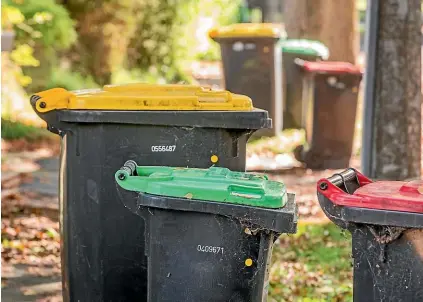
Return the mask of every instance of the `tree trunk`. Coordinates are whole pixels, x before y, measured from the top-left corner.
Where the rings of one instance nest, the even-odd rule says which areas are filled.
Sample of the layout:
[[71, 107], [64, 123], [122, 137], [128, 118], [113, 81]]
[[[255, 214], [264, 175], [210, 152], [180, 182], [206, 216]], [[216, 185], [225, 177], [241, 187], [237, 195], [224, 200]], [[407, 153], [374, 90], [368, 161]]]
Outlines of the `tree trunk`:
[[97, 83], [101, 85], [110, 84], [112, 73], [122, 65], [126, 54], [129, 41], [133, 34], [135, 29], [135, 22], [136, 16], [134, 16], [136, 2], [131, 0], [112, 0], [108, 1], [102, 0], [91, 1], [73, 0], [68, 0], [65, 4], [72, 18], [76, 20], [76, 27], [78, 34], [78, 39], [69, 56], [74, 69], [86, 76], [92, 76]]
[[284, 17], [285, 28], [289, 38], [300, 39], [308, 39], [317, 40], [323, 43], [330, 49], [330, 61], [346, 61], [351, 63], [355, 63], [356, 56], [358, 49], [358, 17], [355, 5], [355, 0], [285, 0]]
[[378, 5], [378, 9], [372, 9], [373, 14], [370, 18], [376, 18], [375, 38], [371, 40], [367, 53], [374, 53], [374, 58], [368, 58], [367, 71], [365, 107], [366, 118], [364, 125], [365, 134], [363, 138], [363, 169], [370, 177], [384, 179], [402, 179], [419, 177], [421, 172], [421, 158], [422, 154], [421, 137], [421, 19], [421, 0], [378, 0], [377, 4], [370, 5]]

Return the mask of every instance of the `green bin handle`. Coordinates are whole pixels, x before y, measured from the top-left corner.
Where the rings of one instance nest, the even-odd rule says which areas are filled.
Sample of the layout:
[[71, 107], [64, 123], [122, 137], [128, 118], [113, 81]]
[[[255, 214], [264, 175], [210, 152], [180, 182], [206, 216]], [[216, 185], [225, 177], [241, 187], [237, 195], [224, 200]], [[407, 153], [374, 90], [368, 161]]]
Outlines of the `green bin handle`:
[[256, 187], [252, 186], [234, 185], [230, 185], [228, 188], [229, 191], [232, 196], [236, 196], [244, 198], [260, 200], [264, 198], [265, 193], [263, 189], [261, 188]]

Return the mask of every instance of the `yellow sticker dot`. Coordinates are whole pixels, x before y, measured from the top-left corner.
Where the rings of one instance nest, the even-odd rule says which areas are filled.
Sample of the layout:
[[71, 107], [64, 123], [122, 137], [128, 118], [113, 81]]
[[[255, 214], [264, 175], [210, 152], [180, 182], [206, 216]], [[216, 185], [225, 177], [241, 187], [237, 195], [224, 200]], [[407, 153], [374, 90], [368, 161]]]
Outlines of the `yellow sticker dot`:
[[211, 162], [214, 163], [218, 162], [218, 156], [216, 155], [212, 155], [211, 158]]
[[252, 266], [253, 262], [254, 261], [250, 258], [249, 258], [245, 260], [245, 265], [248, 267]]

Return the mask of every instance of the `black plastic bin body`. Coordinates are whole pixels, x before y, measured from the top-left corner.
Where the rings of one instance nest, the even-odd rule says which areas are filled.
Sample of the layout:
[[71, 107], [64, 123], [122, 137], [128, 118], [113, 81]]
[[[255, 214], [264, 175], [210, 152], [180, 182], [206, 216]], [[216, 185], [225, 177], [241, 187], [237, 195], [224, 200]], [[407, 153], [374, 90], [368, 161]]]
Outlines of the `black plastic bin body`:
[[235, 93], [242, 93], [253, 99], [255, 107], [268, 111], [273, 123], [272, 129], [264, 129], [259, 131], [254, 134], [256, 136], [271, 136], [276, 134], [282, 130], [282, 117], [280, 113], [282, 110], [282, 89], [280, 84], [282, 80], [281, 65], [281, 51], [277, 44], [279, 38], [267, 37], [227, 37], [223, 38], [213, 38], [220, 44], [223, 66], [225, 89]]
[[[268, 276], [273, 243], [281, 233], [295, 233], [297, 221], [296, 207], [294, 201], [294, 195], [289, 194], [286, 206], [280, 209], [270, 209], [223, 203], [161, 196], [131, 192], [125, 197], [133, 200], [135, 198], [139, 207], [137, 214], [145, 219], [146, 227], [146, 255], [148, 259], [148, 302], [194, 302], [198, 301], [213, 302], [227, 301], [242, 302], [246, 301], [253, 302], [266, 301], [268, 292]], [[252, 263], [245, 265], [247, 259]]]
[[[144, 243], [145, 222], [127, 208], [133, 205], [121, 203], [113, 175], [125, 159], [132, 159], [143, 165], [167, 165], [206, 168], [214, 164], [239, 171], [245, 171], [245, 161], [246, 143], [251, 133], [260, 128], [269, 126], [270, 122], [265, 111], [258, 110], [250, 111], [121, 111], [100, 110], [55, 110], [45, 113], [36, 112], [47, 122], [49, 131], [60, 134], [62, 141], [60, 180], [60, 212], [62, 244], [63, 295], [65, 301], [147, 301], [147, 262]], [[157, 146], [175, 146], [172, 152], [161, 151]]]
[[302, 39], [287, 39], [281, 41], [280, 45], [282, 50], [282, 72], [283, 112], [283, 129], [297, 128], [301, 128], [302, 124], [303, 107], [302, 105], [303, 83], [303, 74], [302, 72], [295, 63], [295, 59], [299, 59], [312, 62], [314, 61], [327, 60], [329, 53], [328, 48], [318, 41]]
[[[281, 210], [258, 209], [253, 207], [207, 202], [190, 201], [159, 197], [152, 195], [144, 195], [138, 199], [147, 222], [146, 231], [149, 277], [149, 301], [165, 302], [228, 301], [240, 301], [259, 302], [267, 300], [268, 288], [268, 276], [273, 243], [278, 238], [280, 233], [294, 233], [296, 229], [295, 203], [292, 194], [289, 200], [289, 204]], [[207, 252], [210, 247], [222, 248], [223, 252], [219, 253]], [[259, 231], [254, 234], [246, 234], [246, 228]], [[249, 266], [245, 266], [246, 259], [251, 259], [253, 264]], [[275, 224], [276, 219], [280, 224]]]
[[297, 159], [305, 163], [311, 169], [338, 169], [348, 167], [352, 152], [356, 119], [359, 88], [362, 77], [360, 70], [351, 64], [335, 62], [308, 62], [297, 60], [296, 62], [302, 65], [304, 71], [303, 84], [303, 108], [302, 127], [306, 132], [306, 147], [299, 148], [296, 153]]
[[[413, 302], [423, 301], [423, 212], [409, 212], [405, 209], [400, 210], [384, 209], [383, 202], [377, 206], [373, 204], [372, 208], [366, 208], [355, 205], [348, 205], [351, 195], [360, 187], [368, 185], [371, 181], [352, 169], [350, 169], [318, 182], [318, 196], [320, 204], [327, 217], [340, 227], [352, 233], [352, 251], [354, 275], [354, 302], [396, 301]], [[373, 202], [368, 200], [367, 205]]]

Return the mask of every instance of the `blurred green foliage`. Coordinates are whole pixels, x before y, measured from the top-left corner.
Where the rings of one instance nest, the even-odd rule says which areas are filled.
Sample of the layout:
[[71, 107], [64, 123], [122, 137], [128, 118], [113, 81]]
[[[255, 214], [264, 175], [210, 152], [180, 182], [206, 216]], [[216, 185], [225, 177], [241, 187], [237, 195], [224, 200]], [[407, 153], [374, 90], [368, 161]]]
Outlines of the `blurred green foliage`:
[[10, 57], [15, 64], [19, 67], [17, 75], [18, 81], [30, 91], [38, 90], [38, 88], [44, 88], [45, 80], [50, 78], [53, 67], [57, 62], [57, 51], [67, 49], [71, 44], [75, 42], [77, 34], [74, 28], [74, 23], [67, 11], [64, 7], [58, 4], [53, 0], [4, 0], [2, 3], [2, 26], [4, 29], [13, 30], [16, 36], [15, 49], [11, 52]]
[[66, 49], [75, 41], [77, 35], [74, 29], [74, 24], [67, 11], [64, 7], [58, 4], [53, 0], [3, 0], [1, 4], [13, 8], [20, 11], [24, 18], [21, 22], [17, 23], [14, 29], [18, 41], [31, 44], [31, 46], [38, 44], [44, 47], [53, 47], [57, 49]]
[[120, 68], [127, 54], [127, 48], [130, 38], [133, 36], [135, 28], [135, 21], [138, 17], [138, 13], [136, 9], [140, 1], [124, 0], [95, 0], [91, 1], [75, 0], [69, 0], [64, 3], [71, 16], [77, 22], [76, 25], [78, 36], [77, 42], [66, 55], [71, 65], [73, 70], [78, 71], [83, 77], [92, 76], [96, 83], [102, 85], [110, 83], [113, 72]]
[[20, 24], [24, 22], [25, 18], [19, 9], [8, 5], [3, 2], [2, 5], [2, 19], [1, 21], [2, 29], [8, 30], [12, 30], [15, 25]]
[[72, 89], [99, 86], [113, 82], [120, 83], [124, 81], [175, 82], [187, 83], [192, 81], [189, 71], [190, 62], [194, 60], [205, 60], [212, 61], [220, 59], [219, 45], [209, 40], [207, 49], [198, 46], [198, 38], [207, 41], [207, 31], [196, 33], [199, 27], [204, 28], [203, 20], [215, 26], [236, 22], [238, 17], [240, 0], [94, 0], [90, 1], [80, 0], [3, 0], [2, 10], [9, 9], [6, 19], [2, 11], [2, 27], [14, 29], [16, 36], [16, 47], [11, 56], [16, 65], [23, 67], [24, 73], [31, 77], [20, 75], [21, 85], [29, 85], [26, 90], [31, 93], [57, 86]]
[[[2, 5], [2, 28], [13, 30], [16, 35], [15, 49], [11, 52], [10, 57], [19, 68], [18, 78], [21, 85], [30, 93], [55, 87], [62, 87], [70, 90], [95, 87], [110, 83], [119, 83], [141, 81], [164, 83], [191, 82], [190, 65], [193, 60], [203, 60], [212, 61], [220, 59], [219, 46], [207, 37], [207, 28], [237, 22], [240, 0], [91, 0], [3, 0]], [[198, 46], [205, 43], [208, 47]]]
[[[16, 79], [22, 86], [26, 86], [31, 83], [31, 78], [23, 74], [21, 67], [26, 66], [39, 66], [39, 61], [33, 57], [33, 48], [26, 44], [20, 44], [18, 43], [17, 47], [11, 52], [10, 57], [15, 64], [16, 64], [16, 68], [14, 68], [13, 72], [16, 77]], [[2, 19], [1, 23], [2, 27], [2, 30], [12, 31], [16, 28], [26, 26], [25, 22], [25, 18], [21, 11], [18, 8], [11, 6], [2, 3]]]
[[239, 0], [167, 0], [145, 0], [140, 3], [136, 33], [131, 40], [128, 51], [128, 68], [138, 68], [143, 71], [156, 73], [159, 78], [163, 78], [170, 82], [176, 82], [180, 81], [189, 82], [190, 78], [186, 76], [184, 68], [187, 62], [198, 59], [211, 60], [218, 60], [220, 56], [218, 44], [212, 42], [208, 50], [201, 52], [197, 49], [196, 31], [201, 24], [202, 20], [213, 19], [216, 25], [225, 25], [236, 21], [238, 10]]
[[53, 137], [52, 133], [45, 129], [40, 128], [25, 124], [18, 121], [12, 121], [8, 119], [1, 118], [1, 135], [2, 139], [8, 140], [21, 139], [25, 139], [29, 141], [35, 141], [41, 139], [49, 138]]
[[[131, 39], [129, 44], [127, 65], [128, 69], [137, 68], [144, 72], [152, 73], [169, 81], [186, 81], [188, 80], [180, 69], [178, 60], [184, 55], [180, 53], [190, 45], [185, 41], [182, 42], [184, 34], [184, 26], [188, 23], [191, 16], [187, 12], [188, 8], [196, 2], [192, 0], [144, 0], [139, 2], [136, 8], [137, 20], [135, 34]], [[181, 42], [185, 44], [181, 47]]]
[[78, 90], [84, 88], [99, 88], [98, 84], [95, 82], [91, 76], [84, 76], [78, 72], [74, 72], [68, 69], [60, 68], [55, 67], [51, 75], [51, 76], [46, 83], [45, 89], [59, 88], [63, 88], [67, 90]]
[[[223, 26], [234, 23], [237, 23], [239, 18], [241, 0], [200, 0], [194, 1], [196, 5], [192, 5], [186, 9], [192, 17], [191, 17], [186, 29], [183, 41], [189, 42], [185, 45], [195, 45], [195, 37], [193, 34], [201, 21], [201, 18], [211, 18], [214, 22], [213, 26]], [[200, 52], [192, 47], [187, 49], [188, 54], [185, 56], [191, 59], [211, 61], [217, 61], [221, 58], [219, 45], [213, 41], [207, 36], [207, 38], [210, 44], [207, 50]]]
[[187, 62], [201, 58], [215, 60], [220, 58], [219, 49], [217, 43], [211, 43], [210, 49], [199, 55], [195, 34], [200, 17], [208, 17], [214, 19], [216, 24], [226, 24], [236, 21], [237, 11], [240, 0], [141, 0], [137, 1], [125, 0], [98, 0], [92, 1], [72, 0], [62, 2], [76, 22], [78, 41], [67, 55], [72, 70], [76, 70], [83, 77], [91, 76], [97, 84], [102, 85], [112, 82], [119, 82], [130, 75], [135, 75], [130, 80], [147, 79], [154, 82], [190, 82], [191, 78], [186, 70]]

